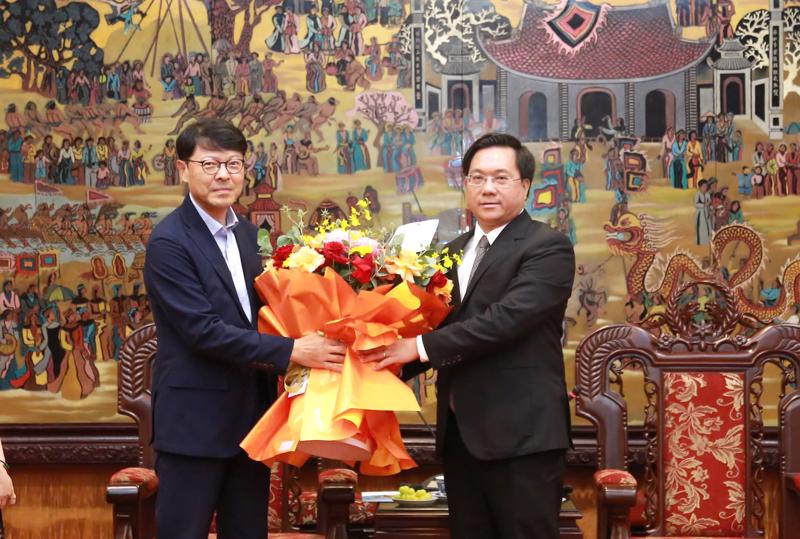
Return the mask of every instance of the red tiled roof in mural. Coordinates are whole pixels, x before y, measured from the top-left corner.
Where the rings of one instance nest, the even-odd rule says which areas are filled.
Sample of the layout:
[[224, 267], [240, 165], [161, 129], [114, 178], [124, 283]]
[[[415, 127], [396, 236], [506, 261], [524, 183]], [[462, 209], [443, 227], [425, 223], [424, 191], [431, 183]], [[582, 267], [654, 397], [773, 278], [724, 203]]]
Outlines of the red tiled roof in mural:
[[605, 15], [605, 20], [596, 31], [596, 38], [571, 54], [565, 45], [553, 42], [543, 23], [544, 19], [553, 14], [554, 5], [544, 5], [534, 0], [526, 3], [522, 24], [515, 39], [491, 43], [482, 43], [482, 47], [493, 62], [504, 68], [522, 75], [541, 79], [575, 81], [579, 80], [596, 81], [652, 78], [680, 70], [701, 60], [710, 51], [713, 41], [683, 41], [675, 32], [667, 3], [653, 2], [636, 6], [610, 8]]

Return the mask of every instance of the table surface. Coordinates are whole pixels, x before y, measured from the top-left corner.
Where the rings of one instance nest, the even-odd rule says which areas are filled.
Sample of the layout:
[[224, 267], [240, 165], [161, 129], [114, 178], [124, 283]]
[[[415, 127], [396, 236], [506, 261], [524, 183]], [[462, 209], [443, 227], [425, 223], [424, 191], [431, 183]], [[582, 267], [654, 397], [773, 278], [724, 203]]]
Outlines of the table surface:
[[[437, 513], [448, 514], [448, 506], [446, 501], [436, 501], [438, 502], [430, 506], [420, 507], [401, 507], [397, 502], [383, 502], [379, 503], [376, 511], [376, 515], [387, 515], [391, 513]], [[561, 515], [570, 514], [576, 514], [580, 519], [580, 514], [571, 499], [567, 499], [561, 506]]]
[[[396, 502], [383, 502], [378, 505], [375, 516], [375, 539], [406, 539], [413, 537], [423, 539], [450, 539], [448, 507], [445, 501], [440, 501], [433, 505], [426, 507], [400, 507]], [[559, 530], [561, 539], [583, 539], [583, 535], [577, 524], [577, 520], [581, 518], [581, 514], [577, 509], [572, 501], [568, 499], [562, 505], [559, 517]]]

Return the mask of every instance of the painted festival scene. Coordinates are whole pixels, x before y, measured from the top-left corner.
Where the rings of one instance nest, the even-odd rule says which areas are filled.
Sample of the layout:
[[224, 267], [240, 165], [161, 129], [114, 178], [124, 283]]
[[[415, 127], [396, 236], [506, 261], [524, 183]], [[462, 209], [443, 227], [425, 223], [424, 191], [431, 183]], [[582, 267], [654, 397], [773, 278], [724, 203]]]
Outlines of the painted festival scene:
[[[538, 164], [526, 208], [530, 215], [569, 236], [578, 258], [575, 286], [563, 326], [567, 382], [572, 385], [575, 347], [583, 336], [607, 324], [644, 319], [665, 309], [666, 299], [687, 279], [718, 279], [733, 288], [743, 309], [759, 321], [799, 320], [800, 291], [800, 3], [759, 0], [542, 1], [533, 0], [0, 0], [0, 341], [0, 411], [8, 423], [124, 422], [117, 412], [117, 363], [124, 338], [152, 319], [142, 274], [150, 231], [186, 196], [176, 172], [175, 136], [194, 119], [216, 117], [231, 121], [248, 136], [245, 188], [234, 209], [275, 238], [290, 225], [281, 209], [303, 210], [308, 226], [347, 215], [361, 198], [368, 201], [377, 226], [390, 228], [425, 219], [439, 219], [438, 242], [445, 244], [472, 226], [465, 200], [460, 158], [475, 138], [492, 130], [513, 133], [533, 151]], [[434, 371], [410, 381], [428, 421], [435, 421]], [[401, 422], [421, 421], [409, 413]]]

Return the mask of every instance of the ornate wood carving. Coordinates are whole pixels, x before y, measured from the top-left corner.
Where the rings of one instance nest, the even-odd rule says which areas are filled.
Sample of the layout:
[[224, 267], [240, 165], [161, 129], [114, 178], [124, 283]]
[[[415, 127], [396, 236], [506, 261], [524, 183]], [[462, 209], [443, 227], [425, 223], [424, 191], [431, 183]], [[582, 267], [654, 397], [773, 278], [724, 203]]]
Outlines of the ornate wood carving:
[[[763, 483], [764, 469], [768, 466], [784, 468], [785, 456], [779, 453], [775, 430], [764, 428], [762, 401], [764, 368], [769, 362], [780, 369], [779, 433], [786, 419], [785, 411], [791, 399], [800, 398], [796, 383], [800, 375], [800, 327], [793, 325], [766, 325], [740, 312], [733, 292], [725, 284], [711, 281], [687, 283], [670, 297], [664, 312], [653, 315], [637, 326], [630, 324], [610, 326], [598, 330], [585, 338], [576, 352], [577, 414], [590, 420], [597, 428], [597, 465], [601, 468], [627, 468], [630, 463], [641, 463], [644, 477], [645, 515], [648, 531], [662, 535], [666, 526], [661, 497], [665, 495], [663, 478], [665, 465], [662, 444], [664, 412], [661, 408], [664, 390], [663, 378], [671, 373], [736, 372], [744, 381], [745, 416], [741, 416], [748, 454], [746, 475], [747, 520], [744, 524], [747, 534], [761, 534], [764, 528], [765, 498]], [[639, 430], [641, 446], [633, 447], [633, 441], [638, 437], [628, 430], [627, 408], [622, 385], [622, 372], [630, 366], [643, 371], [646, 401], [644, 426]]]
[[[7, 459], [13, 464], [100, 464], [135, 465], [138, 458], [136, 426], [131, 424], [75, 424], [71, 425], [7, 425], [0, 428], [0, 434]], [[570, 467], [580, 467], [595, 468], [597, 461], [596, 431], [590, 427], [573, 427], [574, 448], [567, 451], [567, 462]], [[425, 439], [415, 438], [419, 428], [414, 425], [401, 428], [410, 454], [420, 466], [441, 466], [435, 451], [433, 438]], [[766, 468], [777, 468], [780, 464], [778, 449], [778, 433], [776, 428], [765, 428], [763, 458]], [[643, 430], [639, 427], [630, 427], [629, 432], [630, 464], [644, 465], [646, 452]]]

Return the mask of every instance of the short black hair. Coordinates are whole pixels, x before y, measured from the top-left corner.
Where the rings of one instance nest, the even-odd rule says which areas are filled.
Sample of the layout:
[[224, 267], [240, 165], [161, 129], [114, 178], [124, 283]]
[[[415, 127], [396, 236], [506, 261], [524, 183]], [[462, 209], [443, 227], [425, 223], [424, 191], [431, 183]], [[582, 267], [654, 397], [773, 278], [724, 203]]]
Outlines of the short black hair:
[[218, 118], [210, 118], [196, 121], [184, 129], [176, 139], [176, 152], [180, 160], [185, 161], [191, 157], [198, 145], [211, 150], [230, 150], [239, 151], [243, 156], [247, 149], [247, 142], [243, 132], [229, 122]]
[[462, 159], [462, 171], [465, 176], [469, 173], [471, 162], [477, 152], [481, 150], [493, 147], [505, 147], [512, 148], [516, 153], [516, 164], [522, 179], [529, 179], [532, 183], [535, 172], [536, 165], [534, 156], [517, 138], [510, 134], [493, 132], [483, 135], [474, 141], [467, 150]]

